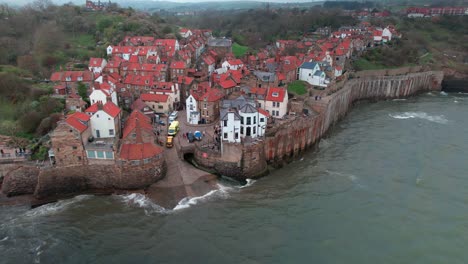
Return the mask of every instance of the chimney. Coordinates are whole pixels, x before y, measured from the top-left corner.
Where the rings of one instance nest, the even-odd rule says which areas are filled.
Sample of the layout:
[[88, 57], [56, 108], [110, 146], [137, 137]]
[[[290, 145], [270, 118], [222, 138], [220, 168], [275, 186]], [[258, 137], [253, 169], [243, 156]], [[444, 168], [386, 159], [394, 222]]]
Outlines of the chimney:
[[103, 110], [103, 106], [102, 101], [98, 101], [97, 104], [98, 111], [99, 110]]

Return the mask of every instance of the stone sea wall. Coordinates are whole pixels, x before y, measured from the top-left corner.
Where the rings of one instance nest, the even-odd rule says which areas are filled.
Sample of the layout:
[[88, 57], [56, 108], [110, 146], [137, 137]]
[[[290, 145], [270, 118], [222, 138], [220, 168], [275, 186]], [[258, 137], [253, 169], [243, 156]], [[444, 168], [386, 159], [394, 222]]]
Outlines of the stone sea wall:
[[444, 76], [443, 72], [434, 71], [418, 72], [422, 68], [409, 67], [400, 69], [359, 72], [352, 75], [353, 79], [340, 82], [329, 88], [335, 93], [324, 97], [319, 101], [310, 99], [305, 102], [315, 112], [306, 117], [300, 116], [290, 117], [280, 125], [268, 130], [264, 139], [258, 140], [254, 143], [244, 143], [242, 149], [237, 152], [237, 160], [232, 160], [233, 153], [227, 153], [225, 149], [222, 156], [218, 153], [211, 153], [201, 149], [195, 149], [195, 161], [200, 165], [215, 171], [219, 174], [232, 177], [241, 180], [258, 177], [264, 175], [267, 168], [267, 163], [279, 167], [286, 163], [318, 142], [334, 123], [345, 116], [352, 106], [353, 102], [360, 100], [383, 100], [395, 98], [402, 98], [426, 91], [440, 90], [442, 81]]
[[23, 194], [34, 194], [35, 198], [42, 199], [77, 193], [83, 193], [92, 190], [106, 190], [110, 193], [114, 190], [142, 189], [163, 178], [167, 169], [164, 159], [143, 165], [135, 166], [99, 165], [73, 166], [56, 167], [41, 169], [40, 170], [32, 166], [20, 166], [8, 172], [3, 180], [2, 189], [2, 193], [8, 196], [13, 196]]
[[[371, 76], [352, 79], [338, 85], [338, 91], [330, 95], [325, 97], [320, 101], [310, 101], [310, 105], [317, 114], [309, 117], [298, 117], [294, 120], [278, 130], [272, 135], [266, 136], [265, 149], [265, 155], [268, 162], [274, 164], [295, 156], [318, 141], [328, 130], [334, 123], [345, 116], [352, 106], [353, 102], [360, 100], [383, 100], [397, 98], [402, 98], [426, 91], [440, 90], [442, 81], [444, 76], [443, 72], [433, 71], [416, 73], [409, 73], [404, 75], [386, 76], [372, 76], [376, 72], [363, 74], [363, 76]], [[402, 71], [395, 71], [399, 73]]]

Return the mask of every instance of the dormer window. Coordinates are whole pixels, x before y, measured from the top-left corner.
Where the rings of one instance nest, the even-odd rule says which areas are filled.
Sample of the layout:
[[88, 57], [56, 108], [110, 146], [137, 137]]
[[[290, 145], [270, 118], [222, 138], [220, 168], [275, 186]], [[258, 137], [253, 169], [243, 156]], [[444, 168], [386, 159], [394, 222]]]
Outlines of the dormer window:
[[78, 81], [82, 81], [83, 79], [81, 76], [77, 78]]
[[273, 92], [272, 95], [274, 97], [279, 97], [279, 94], [277, 92]]

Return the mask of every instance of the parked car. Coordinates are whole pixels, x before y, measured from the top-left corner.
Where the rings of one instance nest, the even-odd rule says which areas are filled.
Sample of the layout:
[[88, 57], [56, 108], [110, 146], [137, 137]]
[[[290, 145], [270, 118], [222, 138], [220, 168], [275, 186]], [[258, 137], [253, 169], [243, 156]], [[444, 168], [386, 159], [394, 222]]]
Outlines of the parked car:
[[171, 123], [176, 120], [178, 116], [178, 113], [179, 112], [175, 111], [171, 113], [169, 117], [169, 123]]
[[159, 122], [158, 120], [158, 124], [162, 126], [165, 126], [166, 125], [164, 121], [160, 120]]
[[172, 148], [173, 146], [173, 136], [168, 136], [166, 142], [166, 147], [168, 148]]

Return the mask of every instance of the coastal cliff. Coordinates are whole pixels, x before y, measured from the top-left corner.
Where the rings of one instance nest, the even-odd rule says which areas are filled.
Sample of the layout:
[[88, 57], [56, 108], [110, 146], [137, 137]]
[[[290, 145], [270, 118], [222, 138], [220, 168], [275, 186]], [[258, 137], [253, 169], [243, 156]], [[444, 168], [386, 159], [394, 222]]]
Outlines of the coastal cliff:
[[[339, 82], [330, 87], [331, 94], [325, 96], [320, 100], [313, 100], [313, 98], [307, 98], [304, 104], [314, 111], [305, 116], [293, 116], [267, 132], [265, 138], [252, 143], [246, 142], [237, 153], [239, 163], [229, 161], [232, 154], [226, 155], [226, 151], [221, 155], [197, 148], [194, 155], [196, 163], [206, 168], [215, 171], [219, 174], [242, 180], [259, 177], [265, 174], [266, 163], [279, 167], [312, 146], [319, 141], [334, 123], [345, 116], [355, 102], [361, 100], [383, 100], [406, 97], [427, 91], [440, 91], [444, 74], [440, 71], [413, 72], [421, 69], [405, 68], [403, 69], [387, 70], [367, 72], [357, 72], [352, 79]], [[220, 166], [224, 161], [227, 166]]]

